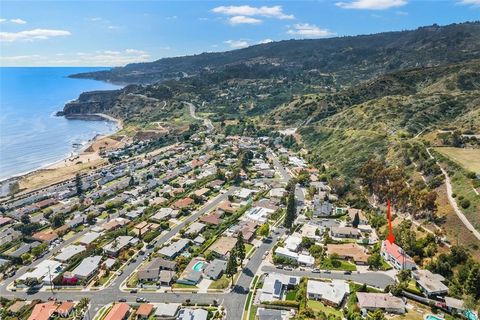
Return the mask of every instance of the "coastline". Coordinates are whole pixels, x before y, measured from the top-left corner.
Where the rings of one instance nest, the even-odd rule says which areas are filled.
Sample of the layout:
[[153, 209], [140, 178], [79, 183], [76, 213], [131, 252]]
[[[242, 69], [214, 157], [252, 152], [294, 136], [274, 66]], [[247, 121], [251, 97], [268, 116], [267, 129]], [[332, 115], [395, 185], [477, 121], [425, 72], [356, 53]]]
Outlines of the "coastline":
[[[98, 151], [93, 146], [103, 140], [108, 139], [115, 134], [122, 130], [123, 126], [123, 122], [119, 119], [113, 117], [102, 113], [98, 113], [94, 114], [81, 114], [65, 117], [67, 119], [73, 119], [89, 121], [100, 121], [98, 120], [113, 122], [116, 124], [115, 130], [109, 134], [105, 135], [97, 135], [92, 138], [80, 148], [71, 152], [70, 155], [66, 155], [60, 159], [51, 163], [47, 163], [37, 168], [16, 174], [0, 179], [0, 197], [6, 196], [4, 193], [4, 189], [9, 187], [12, 184], [39, 173], [52, 170], [74, 166], [79, 162], [97, 162], [102, 159]], [[92, 147], [93, 151], [86, 151]]]

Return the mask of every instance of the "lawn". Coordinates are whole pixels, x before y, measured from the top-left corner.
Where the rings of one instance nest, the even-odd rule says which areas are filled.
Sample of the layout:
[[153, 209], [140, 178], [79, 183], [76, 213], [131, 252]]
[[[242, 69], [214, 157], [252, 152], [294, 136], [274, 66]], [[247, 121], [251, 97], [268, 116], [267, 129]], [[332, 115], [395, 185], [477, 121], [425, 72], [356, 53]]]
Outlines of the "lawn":
[[194, 285], [183, 284], [179, 283], [174, 283], [172, 286], [172, 288], [178, 288], [193, 289], [197, 289], [198, 287]]
[[448, 147], [439, 147], [434, 149], [438, 152], [449, 158], [460, 165], [466, 169], [470, 171], [476, 172], [480, 172], [480, 149], [471, 149]]
[[227, 275], [223, 275], [220, 279], [214, 281], [210, 284], [209, 289], [224, 289], [228, 287], [230, 285], [231, 281], [230, 279], [225, 276]]
[[357, 270], [356, 265], [353, 264], [346, 261], [340, 260], [336, 260], [338, 264], [337, 266], [333, 266], [332, 260], [330, 259], [324, 259], [321, 263], [319, 267], [322, 269], [337, 270], [351, 271], [355, 271]]
[[136, 287], [138, 282], [138, 277], [136, 273], [129, 277], [129, 278], [127, 282], [127, 287]]
[[289, 301], [295, 301], [297, 292], [297, 290], [290, 290], [286, 292], [286, 297], [285, 299]]
[[307, 302], [307, 306], [313, 310], [315, 312], [324, 312], [327, 316], [327, 317], [331, 314], [341, 318], [343, 318], [343, 315], [341, 311], [328, 306], [325, 306], [322, 302], [313, 300], [308, 300]]
[[253, 247], [253, 245], [248, 243], [246, 243], [244, 244], [245, 248], [245, 253], [248, 254]]

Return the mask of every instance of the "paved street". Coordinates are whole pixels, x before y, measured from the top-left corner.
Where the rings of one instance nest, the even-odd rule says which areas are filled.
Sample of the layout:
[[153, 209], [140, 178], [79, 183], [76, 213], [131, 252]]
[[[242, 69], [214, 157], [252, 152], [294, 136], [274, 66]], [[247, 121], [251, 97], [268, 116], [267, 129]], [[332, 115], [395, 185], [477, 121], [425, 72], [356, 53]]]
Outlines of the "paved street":
[[298, 270], [290, 271], [282, 270], [272, 266], [264, 266], [261, 270], [266, 273], [273, 272], [290, 275], [302, 277], [318, 278], [331, 279], [335, 279], [350, 280], [359, 283], [378, 288], [383, 290], [386, 286], [394, 284], [394, 279], [388, 275], [384, 273], [378, 272], [364, 272], [358, 273], [354, 270], [351, 275], [346, 275], [341, 271], [333, 271], [330, 273], [320, 272], [322, 273], [314, 273], [310, 271], [302, 271]]

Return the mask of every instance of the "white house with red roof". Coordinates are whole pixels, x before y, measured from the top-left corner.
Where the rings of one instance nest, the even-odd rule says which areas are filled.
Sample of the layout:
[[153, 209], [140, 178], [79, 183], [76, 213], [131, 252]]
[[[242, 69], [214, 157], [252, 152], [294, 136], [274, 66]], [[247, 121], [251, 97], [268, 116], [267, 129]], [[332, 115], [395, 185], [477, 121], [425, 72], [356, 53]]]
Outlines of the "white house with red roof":
[[396, 269], [401, 270], [413, 270], [417, 269], [417, 266], [411, 257], [400, 247], [394, 243], [391, 243], [387, 240], [383, 240], [380, 253], [384, 259], [392, 264]]

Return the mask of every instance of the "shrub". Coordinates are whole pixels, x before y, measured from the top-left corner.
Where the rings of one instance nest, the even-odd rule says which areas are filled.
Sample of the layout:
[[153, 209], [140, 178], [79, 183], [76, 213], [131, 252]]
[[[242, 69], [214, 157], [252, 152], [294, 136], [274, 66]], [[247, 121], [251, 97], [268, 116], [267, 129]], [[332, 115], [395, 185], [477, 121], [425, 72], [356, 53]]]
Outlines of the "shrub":
[[467, 209], [470, 205], [471, 204], [469, 200], [467, 199], [463, 199], [460, 203], [461, 207], [465, 209]]

